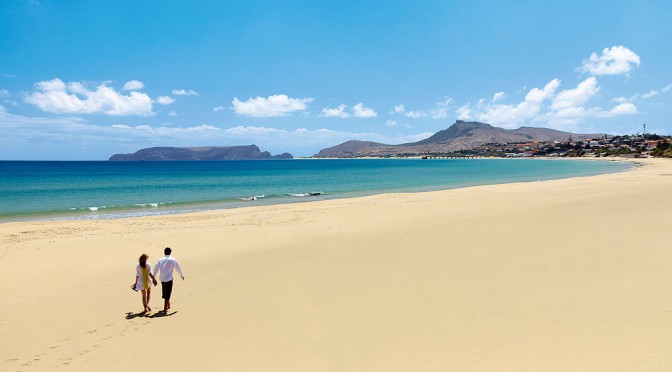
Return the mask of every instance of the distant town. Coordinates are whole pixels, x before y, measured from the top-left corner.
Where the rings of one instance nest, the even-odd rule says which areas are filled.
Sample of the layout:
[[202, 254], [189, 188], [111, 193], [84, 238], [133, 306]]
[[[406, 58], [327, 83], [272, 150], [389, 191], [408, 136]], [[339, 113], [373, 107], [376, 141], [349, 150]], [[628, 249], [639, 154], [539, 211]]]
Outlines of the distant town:
[[524, 157], [623, 157], [628, 158], [651, 157], [672, 157], [672, 137], [653, 134], [637, 134], [633, 135], [613, 136], [606, 135], [600, 138], [594, 138], [576, 142], [570, 135], [566, 142], [554, 141], [538, 141], [502, 144], [494, 143], [477, 146], [470, 150], [461, 150], [449, 153], [424, 154], [424, 156], [433, 157], [447, 156], [452, 157], [509, 157], [513, 158]]

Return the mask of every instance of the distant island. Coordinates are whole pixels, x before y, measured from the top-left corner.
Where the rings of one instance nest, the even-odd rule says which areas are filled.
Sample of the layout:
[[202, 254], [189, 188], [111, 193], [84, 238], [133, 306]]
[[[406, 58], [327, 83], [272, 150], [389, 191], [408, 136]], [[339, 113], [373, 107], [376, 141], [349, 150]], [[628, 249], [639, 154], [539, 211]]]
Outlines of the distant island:
[[391, 145], [367, 141], [351, 140], [335, 146], [323, 149], [312, 157], [317, 158], [397, 157], [522, 157], [545, 156], [549, 157], [610, 156], [634, 157], [651, 155], [668, 157], [672, 156], [672, 142], [670, 138], [651, 134], [616, 136], [609, 136], [605, 134], [579, 134], [544, 128], [526, 127], [509, 130], [478, 122], [467, 122], [459, 120], [448, 128], [440, 131], [426, 139], [411, 143]]
[[273, 156], [267, 151], [260, 151], [259, 147], [253, 144], [245, 146], [222, 146], [200, 147], [155, 147], [142, 149], [132, 154], [117, 154], [113, 155], [108, 159], [111, 161], [207, 161], [230, 160], [259, 160], [282, 159], [293, 159], [292, 155], [288, 153]]

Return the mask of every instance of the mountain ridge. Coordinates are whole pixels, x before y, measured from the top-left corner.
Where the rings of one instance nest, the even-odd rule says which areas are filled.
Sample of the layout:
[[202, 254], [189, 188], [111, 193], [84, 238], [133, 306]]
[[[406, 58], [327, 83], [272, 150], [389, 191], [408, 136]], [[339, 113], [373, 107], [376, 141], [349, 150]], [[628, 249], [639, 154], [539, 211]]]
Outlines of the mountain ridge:
[[463, 150], [469, 150], [481, 145], [532, 142], [550, 142], [554, 141], [563, 142], [567, 141], [570, 137], [577, 140], [582, 140], [603, 136], [596, 134], [580, 134], [545, 128], [531, 127], [522, 127], [515, 129], [506, 129], [475, 121], [469, 122], [458, 120], [448, 128], [437, 132], [424, 140], [396, 145], [390, 145], [367, 141], [352, 140], [321, 150], [312, 157], [338, 157], [408, 155], [431, 153], [445, 153]]

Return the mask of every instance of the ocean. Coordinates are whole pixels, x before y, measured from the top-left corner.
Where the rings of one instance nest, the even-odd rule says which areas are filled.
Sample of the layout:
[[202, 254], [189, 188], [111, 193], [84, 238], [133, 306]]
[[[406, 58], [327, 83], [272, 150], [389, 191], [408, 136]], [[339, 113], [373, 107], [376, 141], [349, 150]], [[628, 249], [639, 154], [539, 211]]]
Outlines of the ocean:
[[591, 161], [516, 159], [296, 159], [263, 161], [163, 162], [51, 161], [0, 161], [0, 222], [24, 220], [79, 219], [103, 219], [189, 212], [257, 205], [286, 203], [360, 196], [392, 192], [417, 192], [456, 188], [477, 185], [546, 180], [624, 171], [633, 165], [620, 162]]

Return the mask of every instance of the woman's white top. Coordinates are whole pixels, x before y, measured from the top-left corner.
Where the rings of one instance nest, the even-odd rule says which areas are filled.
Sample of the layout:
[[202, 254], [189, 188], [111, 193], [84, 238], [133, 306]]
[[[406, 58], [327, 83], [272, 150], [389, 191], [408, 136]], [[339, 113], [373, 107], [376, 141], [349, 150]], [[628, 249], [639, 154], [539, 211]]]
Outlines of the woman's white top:
[[142, 269], [139, 264], [137, 265], [136, 270], [136, 275], [138, 279], [136, 287], [137, 290], [141, 290], [146, 289], [151, 287], [152, 285], [151, 277], [149, 277], [149, 273], [151, 273], [151, 264], [148, 262], [146, 262], [146, 267], [148, 275], [147, 276], [147, 283], [144, 281], [142, 273]]

